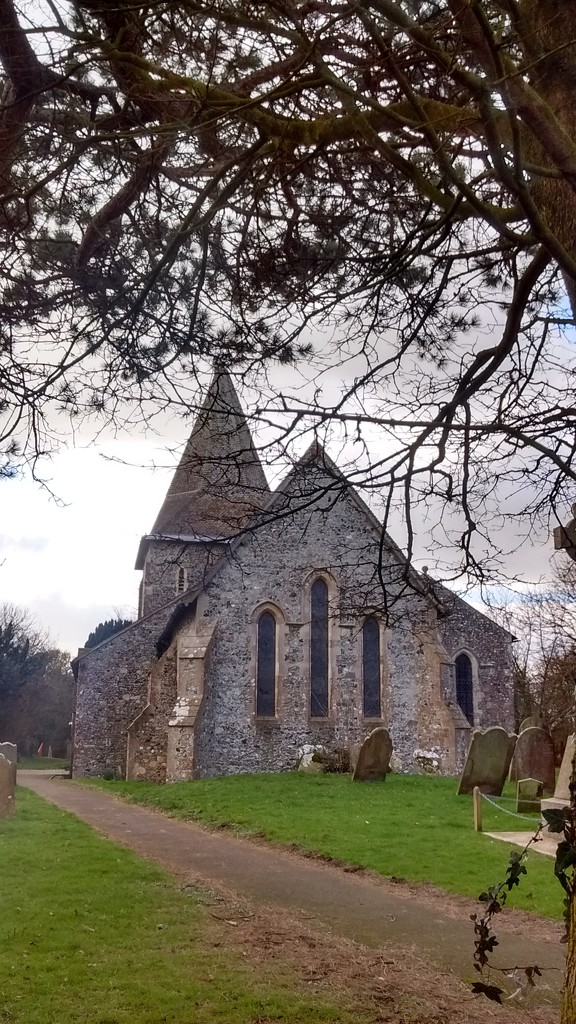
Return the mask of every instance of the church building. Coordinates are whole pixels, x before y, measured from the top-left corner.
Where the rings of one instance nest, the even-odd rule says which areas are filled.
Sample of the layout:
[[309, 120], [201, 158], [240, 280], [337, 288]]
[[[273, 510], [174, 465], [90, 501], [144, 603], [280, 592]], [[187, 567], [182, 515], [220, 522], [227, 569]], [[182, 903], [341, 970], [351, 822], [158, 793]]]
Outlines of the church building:
[[299, 747], [313, 743], [332, 751], [359, 744], [376, 725], [390, 729], [398, 770], [418, 771], [417, 751], [434, 751], [446, 775], [460, 770], [472, 726], [513, 726], [511, 635], [457, 596], [412, 569], [366, 504], [318, 443], [313, 444], [274, 491], [270, 490], [230, 375], [217, 369], [152, 531], [140, 543], [136, 565], [142, 572], [138, 620], [92, 649], [81, 649], [74, 664], [77, 692], [72, 772], [76, 776], [113, 774], [123, 778], [164, 782], [229, 774], [278, 771], [296, 768]]

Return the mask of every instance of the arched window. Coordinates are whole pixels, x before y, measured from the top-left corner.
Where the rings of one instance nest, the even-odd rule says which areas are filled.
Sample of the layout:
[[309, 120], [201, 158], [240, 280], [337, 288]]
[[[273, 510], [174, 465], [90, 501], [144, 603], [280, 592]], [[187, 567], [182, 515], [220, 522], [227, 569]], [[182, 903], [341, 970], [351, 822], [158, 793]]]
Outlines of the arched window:
[[471, 726], [474, 724], [473, 678], [472, 664], [471, 660], [467, 654], [462, 653], [457, 656], [455, 661], [456, 681], [456, 693], [457, 701], [463, 713], [466, 717]]
[[362, 630], [363, 708], [363, 716], [377, 718], [381, 717], [381, 679], [380, 656], [380, 627], [377, 619], [372, 616], [365, 620]]
[[312, 585], [310, 597], [311, 607], [310, 658], [310, 673], [311, 695], [310, 709], [311, 717], [328, 717], [329, 689], [329, 611], [328, 586], [323, 579], [316, 579]]
[[182, 567], [178, 567], [177, 576], [177, 594], [183, 593], [186, 589], [187, 580], [187, 576], [186, 569]]
[[276, 655], [277, 633], [276, 621], [273, 614], [265, 610], [259, 617], [257, 625], [257, 674], [256, 697], [256, 716], [274, 717], [276, 712], [276, 669], [277, 659]]

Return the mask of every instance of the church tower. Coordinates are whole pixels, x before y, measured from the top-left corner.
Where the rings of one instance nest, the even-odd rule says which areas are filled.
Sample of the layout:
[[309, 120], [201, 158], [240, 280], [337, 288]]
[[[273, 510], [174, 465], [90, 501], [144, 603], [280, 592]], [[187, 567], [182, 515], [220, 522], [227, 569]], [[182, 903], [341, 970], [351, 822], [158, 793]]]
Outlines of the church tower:
[[231, 539], [249, 527], [269, 500], [270, 492], [251, 434], [230, 376], [224, 369], [217, 368], [151, 533], [142, 538], [135, 567], [143, 570], [140, 594], [139, 616], [146, 615], [165, 604], [180, 593], [200, 585], [205, 574], [224, 552]]

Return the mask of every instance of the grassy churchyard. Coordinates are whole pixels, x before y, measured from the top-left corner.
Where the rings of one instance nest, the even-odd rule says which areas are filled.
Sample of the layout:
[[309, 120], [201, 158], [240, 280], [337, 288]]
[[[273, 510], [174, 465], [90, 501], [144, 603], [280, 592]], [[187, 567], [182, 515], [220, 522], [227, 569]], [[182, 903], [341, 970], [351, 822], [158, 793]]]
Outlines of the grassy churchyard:
[[18, 760], [18, 770], [28, 770], [59, 771], [65, 769], [69, 769], [70, 765], [70, 758], [41, 757], [37, 755], [32, 757], [23, 757]]
[[24, 789], [18, 788], [16, 815], [0, 820], [1, 899], [0, 932], [2, 967], [0, 974], [0, 1020], [6, 1024], [252, 1024], [277, 1021], [286, 1024], [370, 1024], [377, 1019], [372, 1009], [365, 1010], [343, 992], [312, 987], [288, 967], [268, 962], [253, 963], [226, 939], [235, 934], [227, 907], [212, 914], [204, 895], [122, 848], [98, 836], [85, 824]]
[[[83, 784], [98, 786], [134, 802], [152, 806], [178, 818], [193, 820], [212, 826], [226, 826], [241, 833], [289, 845], [296, 844], [300, 849], [367, 868], [388, 877], [393, 876], [412, 882], [427, 882], [451, 892], [476, 898], [483, 889], [504, 879], [511, 846], [473, 831], [472, 797], [456, 797], [456, 780], [438, 777], [390, 775], [385, 783], [353, 783], [347, 775], [313, 775], [291, 772], [265, 775], [239, 776], [164, 785], [119, 781], [83, 780]], [[562, 890], [553, 873], [553, 860], [536, 853], [528, 854], [527, 873], [511, 896], [509, 905], [559, 919], [562, 915]], [[484, 831], [530, 830], [530, 823], [513, 818], [483, 802]], [[503, 805], [514, 810], [514, 802]]]

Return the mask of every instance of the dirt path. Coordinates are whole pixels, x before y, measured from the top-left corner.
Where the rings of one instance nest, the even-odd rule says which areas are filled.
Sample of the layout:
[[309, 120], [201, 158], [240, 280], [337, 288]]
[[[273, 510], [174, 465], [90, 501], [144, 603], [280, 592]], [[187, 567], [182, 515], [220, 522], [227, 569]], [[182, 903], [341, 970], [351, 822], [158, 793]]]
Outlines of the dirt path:
[[[311, 923], [327, 925], [331, 932], [373, 948], [394, 950], [409, 948], [429, 962], [469, 980], [472, 976], [471, 959], [473, 939], [469, 914], [479, 906], [466, 898], [445, 897], [417, 886], [397, 885], [368, 873], [354, 873], [271, 846], [240, 839], [221, 831], [211, 832], [194, 824], [171, 819], [161, 813], [124, 802], [108, 794], [80, 786], [69, 780], [21, 771], [18, 781], [49, 801], [74, 814], [105, 835], [190, 882], [196, 882], [232, 893], [269, 909], [296, 912]], [[547, 1002], [557, 1000], [562, 978], [565, 947], [559, 944], [560, 927], [536, 917], [514, 911], [503, 914], [498, 922], [500, 944], [495, 964], [505, 966], [536, 964], [550, 969], [540, 996]]]

